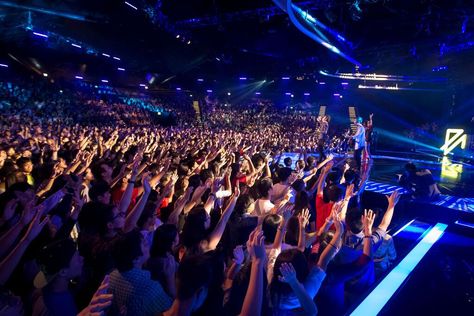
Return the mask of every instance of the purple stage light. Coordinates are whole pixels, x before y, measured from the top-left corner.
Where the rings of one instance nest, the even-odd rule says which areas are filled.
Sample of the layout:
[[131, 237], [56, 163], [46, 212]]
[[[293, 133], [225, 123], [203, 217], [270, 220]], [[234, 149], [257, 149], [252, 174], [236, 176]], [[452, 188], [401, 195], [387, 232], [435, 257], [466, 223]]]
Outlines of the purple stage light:
[[71, 46], [78, 48], [82, 48], [80, 45], [72, 43]]
[[197, 80], [198, 82], [202, 82], [205, 80], [201, 78], [198, 78]]
[[130, 3], [126, 1], [124, 3], [135, 10], [138, 10], [138, 8]]
[[305, 94], [304, 92], [304, 96], [310, 96], [310, 93], [306, 92]]
[[0, 67], [8, 68], [9, 66], [6, 64], [1, 64], [0, 62]]
[[209, 89], [205, 91], [208, 93], [212, 93], [214, 91]]
[[346, 86], [350, 84], [346, 82], [342, 82], [341, 85]]
[[181, 91], [182, 89], [179, 87], [176, 88], [177, 91]]
[[101, 82], [106, 83], [108, 83], [110, 81], [103, 79], [102, 78]]
[[283, 77], [280, 79], [284, 80], [288, 80], [291, 78], [289, 77]]
[[81, 76], [75, 76], [76, 80], [77, 79], [83, 80], [84, 78]]
[[239, 77], [239, 80], [247, 80], [247, 77]]
[[286, 92], [285, 95], [290, 96], [293, 94], [289, 92]]
[[340, 94], [336, 93], [334, 93], [333, 96], [336, 97], [340, 97]]
[[125, 69], [120, 67], [118, 67], [117, 70], [121, 71], [125, 71]]
[[261, 95], [261, 93], [259, 92], [254, 93], [257, 95]]
[[105, 53], [102, 53], [103, 56], [110, 58], [110, 55]]
[[319, 82], [320, 85], [325, 85], [327, 83], [323, 82]]
[[121, 59], [118, 57], [114, 56], [113, 59], [120, 61]]
[[146, 84], [139, 84], [140, 87], [146, 87]]
[[33, 32], [34, 35], [41, 37], [48, 38], [48, 35], [41, 33], [37, 32]]

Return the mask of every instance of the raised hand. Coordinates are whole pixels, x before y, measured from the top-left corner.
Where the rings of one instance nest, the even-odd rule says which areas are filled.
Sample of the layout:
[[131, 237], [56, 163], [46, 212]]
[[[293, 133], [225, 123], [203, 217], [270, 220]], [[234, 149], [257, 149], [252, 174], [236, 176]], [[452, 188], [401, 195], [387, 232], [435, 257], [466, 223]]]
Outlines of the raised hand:
[[389, 207], [395, 207], [399, 200], [400, 199], [400, 195], [398, 191], [396, 190], [394, 190], [390, 196], [387, 195], [386, 197], [388, 201], [389, 205]]
[[349, 201], [355, 194], [354, 193], [354, 184], [350, 184], [346, 189], [345, 197], [344, 199], [345, 201]]
[[77, 316], [100, 316], [104, 315], [104, 310], [112, 305], [113, 294], [108, 294], [109, 286], [109, 277], [110, 276], [106, 275], [103, 281], [98, 289], [94, 295], [89, 305], [82, 311]]
[[145, 193], [150, 193], [152, 189], [151, 187], [150, 180], [150, 176], [148, 172], [147, 172], [143, 174], [142, 178], [142, 182], [143, 188]]
[[265, 247], [264, 243], [265, 237], [263, 234], [263, 231], [259, 230], [256, 229], [251, 236], [252, 239], [249, 238], [249, 240], [247, 243], [248, 250], [253, 260], [255, 260], [264, 261], [266, 257]]
[[281, 267], [280, 265], [280, 270], [281, 276], [278, 276], [279, 281], [290, 284], [298, 281], [297, 278], [296, 272], [292, 264], [293, 263], [282, 263]]
[[281, 209], [281, 216], [282, 216], [284, 221], [288, 221], [294, 213], [294, 205], [290, 204], [285, 204]]
[[236, 264], [241, 265], [244, 261], [245, 257], [242, 245], [239, 245], [235, 247], [233, 251], [233, 260]]
[[365, 209], [364, 212], [364, 214], [362, 216], [362, 220], [363, 226], [364, 236], [371, 236], [372, 234], [372, 228], [374, 221], [375, 217], [375, 213], [372, 210], [368, 209], [370, 210]]
[[302, 211], [298, 216], [299, 225], [304, 229], [309, 223], [310, 218], [310, 214], [309, 209], [306, 208], [302, 210]]

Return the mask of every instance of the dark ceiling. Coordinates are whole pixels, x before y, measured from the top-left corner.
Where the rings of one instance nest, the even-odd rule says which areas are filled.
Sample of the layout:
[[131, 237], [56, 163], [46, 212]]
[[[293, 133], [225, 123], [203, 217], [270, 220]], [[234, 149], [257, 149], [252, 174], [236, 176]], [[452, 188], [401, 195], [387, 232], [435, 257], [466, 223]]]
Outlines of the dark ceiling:
[[[94, 78], [112, 77], [124, 84], [134, 84], [147, 76], [157, 78], [156, 83], [193, 82], [200, 76], [220, 80], [245, 76], [259, 80], [287, 75], [317, 74], [320, 69], [350, 72], [354, 70], [353, 65], [311, 40], [294, 27], [285, 13], [269, 0], [163, 0], [129, 0], [136, 10], [119, 0], [26, 0], [22, 1], [0, 1], [0, 62], [16, 63], [7, 54], [15, 56], [24, 66], [36, 68], [33, 59], [50, 72], [67, 77], [80, 72]], [[353, 8], [354, 1], [322, 0], [318, 1], [294, 1], [328, 26], [339, 32], [353, 44], [348, 53], [362, 63], [367, 71], [408, 75], [430, 75], [434, 67], [449, 65], [449, 69], [457, 71], [452, 76], [470, 75], [474, 58], [474, 1], [460, 0], [360, 0], [361, 13], [355, 14]], [[48, 33], [48, 40], [32, 35], [32, 31]], [[120, 61], [104, 58], [102, 53], [120, 57]], [[82, 50], [70, 46], [72, 42], [81, 43]], [[117, 67], [127, 68], [126, 74], [116, 72]], [[32, 30], [26, 30], [29, 22]]]

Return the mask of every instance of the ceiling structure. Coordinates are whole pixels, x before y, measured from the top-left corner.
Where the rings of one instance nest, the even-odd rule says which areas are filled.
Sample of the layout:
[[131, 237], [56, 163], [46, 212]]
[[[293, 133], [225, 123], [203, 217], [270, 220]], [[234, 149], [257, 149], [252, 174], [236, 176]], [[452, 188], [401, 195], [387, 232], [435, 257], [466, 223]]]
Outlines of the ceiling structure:
[[[79, 74], [96, 81], [106, 78], [124, 85], [152, 80], [157, 87], [192, 86], [198, 78], [204, 77], [209, 81], [231, 81], [243, 76], [252, 80], [272, 80], [286, 76], [315, 80], [321, 79], [321, 70], [332, 73], [342, 72], [351, 73], [355, 71], [353, 65], [303, 34], [294, 26], [286, 13], [270, 0], [132, 0], [128, 1], [110, 0], [40, 0], [6, 1], [0, 0], [0, 61], [35, 69], [39, 65], [50, 73], [71, 78]], [[449, 1], [421, 0], [340, 0], [298, 1], [294, 3], [326, 26], [336, 31], [348, 41], [345, 50], [362, 64], [359, 70], [366, 73], [386, 73], [405, 76], [450, 76], [457, 80], [472, 80], [472, 63], [467, 63], [474, 58], [474, 3], [466, 0]], [[32, 33], [45, 34], [47, 38]], [[118, 67], [127, 71], [117, 71]]]

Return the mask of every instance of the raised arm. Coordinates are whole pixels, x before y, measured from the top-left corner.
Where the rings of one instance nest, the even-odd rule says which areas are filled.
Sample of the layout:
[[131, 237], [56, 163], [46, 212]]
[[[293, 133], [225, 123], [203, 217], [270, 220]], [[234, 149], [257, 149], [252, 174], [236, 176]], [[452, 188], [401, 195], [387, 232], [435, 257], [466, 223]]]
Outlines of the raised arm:
[[249, 284], [244, 300], [240, 316], [253, 316], [261, 314], [264, 290], [264, 268], [266, 257], [263, 232], [254, 230], [250, 235], [247, 245], [252, 262]]
[[285, 204], [281, 209], [280, 214], [281, 212], [282, 220], [277, 229], [277, 231], [272, 248], [275, 249], [280, 250], [285, 235], [288, 222], [294, 212], [294, 207], [290, 204]]
[[379, 224], [378, 228], [384, 231], [386, 231], [391, 222], [396, 204], [398, 203], [400, 196], [400, 195], [396, 189], [390, 196], [386, 196], [388, 200], [388, 206], [380, 224]]
[[374, 222], [375, 216], [374, 212], [371, 210], [364, 210], [364, 214], [362, 215], [363, 231], [364, 235], [363, 248], [363, 253], [367, 256], [371, 258], [372, 258], [372, 251], [373, 247], [372, 240], [372, 227]]
[[295, 269], [291, 263], [283, 263], [280, 268], [281, 276], [278, 277], [280, 281], [286, 283], [290, 286], [304, 311], [304, 315], [317, 315], [318, 311], [313, 299], [307, 292], [304, 287], [302, 283], [299, 282], [297, 278]]
[[144, 175], [142, 179], [144, 191], [140, 199], [133, 208], [127, 216], [125, 220], [124, 232], [129, 232], [135, 228], [137, 222], [140, 217], [147, 202], [149, 196], [151, 192], [150, 181], [148, 175]]
[[319, 268], [325, 271], [330, 261], [332, 260], [339, 250], [342, 244], [342, 238], [344, 231], [344, 225], [342, 221], [337, 216], [334, 220], [334, 224], [336, 228], [335, 234], [334, 235], [330, 242], [326, 247], [322, 253], [317, 264]]
[[310, 217], [309, 210], [307, 209], [303, 209], [301, 213], [298, 216], [299, 230], [298, 249], [302, 252], [304, 252], [306, 248], [306, 233], [305, 229], [309, 222]]
[[208, 246], [209, 250], [214, 250], [217, 246], [224, 232], [227, 223], [235, 207], [236, 202], [240, 194], [240, 191], [238, 187], [236, 187], [235, 191], [223, 213], [219, 221], [209, 237], [209, 241]]

